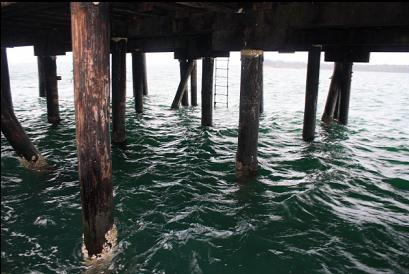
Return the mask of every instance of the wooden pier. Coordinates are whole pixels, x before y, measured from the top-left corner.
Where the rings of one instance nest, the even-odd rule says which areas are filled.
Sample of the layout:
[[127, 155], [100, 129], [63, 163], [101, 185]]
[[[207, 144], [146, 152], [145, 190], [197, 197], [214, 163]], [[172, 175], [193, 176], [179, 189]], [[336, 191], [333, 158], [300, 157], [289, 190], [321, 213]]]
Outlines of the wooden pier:
[[[196, 60], [203, 59], [201, 94], [202, 126], [212, 126], [213, 90], [213, 58], [229, 56], [230, 51], [241, 51], [240, 116], [238, 123], [238, 146], [236, 158], [236, 167], [238, 176], [257, 173], [257, 151], [259, 116], [263, 109], [263, 92], [271, 92], [263, 88], [263, 53], [267, 51], [280, 51], [285, 52], [308, 51], [304, 121], [302, 138], [310, 143], [315, 137], [320, 57], [324, 52], [326, 61], [334, 62], [335, 67], [322, 120], [326, 123], [337, 121], [345, 126], [348, 122], [352, 69], [354, 62], [369, 62], [371, 52], [409, 52], [409, 4], [393, 2], [356, 3], [344, 2], [328, 3], [206, 2], [53, 2], [47, 3], [1, 2], [1, 131], [18, 154], [34, 167], [42, 159], [41, 154], [27, 136], [14, 114], [10, 86], [6, 47], [34, 46], [34, 53], [38, 58], [39, 82], [39, 96], [47, 98], [48, 121], [57, 126], [60, 121], [58, 102], [58, 77], [56, 73], [56, 58], [68, 52], [73, 51], [74, 88], [77, 144], [85, 245], [90, 256], [100, 253], [106, 241], [105, 235], [113, 226], [113, 209], [111, 143], [126, 143], [125, 117], [126, 83], [126, 53], [132, 53], [132, 75], [135, 112], [144, 114], [143, 101], [148, 92], [145, 52], [174, 52], [174, 58], [180, 60], [180, 82], [173, 101], [168, 103], [172, 109], [189, 106], [189, 78], [191, 95], [191, 106], [197, 106], [197, 77]], [[112, 102], [112, 132], [110, 132], [109, 106]], [[112, 77], [110, 71], [109, 57], [112, 53]], [[112, 81], [112, 101], [110, 97], [110, 81]]]

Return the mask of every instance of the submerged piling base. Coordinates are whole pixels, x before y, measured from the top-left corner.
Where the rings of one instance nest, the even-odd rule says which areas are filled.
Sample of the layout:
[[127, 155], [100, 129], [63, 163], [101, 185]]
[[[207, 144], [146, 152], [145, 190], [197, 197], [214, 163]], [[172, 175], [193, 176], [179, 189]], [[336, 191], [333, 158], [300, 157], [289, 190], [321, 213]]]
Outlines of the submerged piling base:
[[239, 121], [238, 144], [238, 150], [236, 156], [236, 170], [238, 175], [248, 175], [255, 174], [258, 166], [257, 153], [259, 123], [260, 107], [260, 101], [262, 89], [262, 77], [263, 55], [263, 51], [259, 50], [241, 50], [241, 73], [240, 96], [240, 110]]

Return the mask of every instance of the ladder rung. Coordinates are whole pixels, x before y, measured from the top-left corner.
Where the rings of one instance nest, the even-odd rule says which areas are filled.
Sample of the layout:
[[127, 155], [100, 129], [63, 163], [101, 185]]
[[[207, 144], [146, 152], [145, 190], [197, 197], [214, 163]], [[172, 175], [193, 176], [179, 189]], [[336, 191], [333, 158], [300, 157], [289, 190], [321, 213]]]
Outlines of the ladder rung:
[[219, 96], [223, 96], [228, 97], [228, 95], [226, 94], [214, 94], [215, 97], [216, 95]]
[[228, 68], [217, 68], [216, 66], [216, 70], [228, 70]]
[[226, 87], [227, 88], [229, 86], [223, 85], [219, 85], [215, 84], [215, 86], [220, 87]]
[[225, 76], [216, 76], [216, 79], [219, 78], [227, 79], [229, 77]]

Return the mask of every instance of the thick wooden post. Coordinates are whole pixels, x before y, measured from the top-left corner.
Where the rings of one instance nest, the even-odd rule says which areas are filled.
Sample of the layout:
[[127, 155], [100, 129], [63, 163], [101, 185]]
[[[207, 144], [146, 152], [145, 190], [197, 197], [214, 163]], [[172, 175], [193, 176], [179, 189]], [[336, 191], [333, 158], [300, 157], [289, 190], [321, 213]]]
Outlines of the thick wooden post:
[[213, 101], [213, 80], [214, 62], [214, 58], [205, 57], [207, 58], [203, 58], [202, 65], [202, 88], [201, 95], [202, 107], [202, 111], [201, 122], [202, 126], [212, 126]]
[[126, 51], [127, 43], [126, 39], [119, 39], [113, 41], [112, 59], [112, 139], [112, 143], [117, 143], [121, 144], [126, 142], [125, 118], [126, 98]]
[[57, 71], [56, 62], [56, 56], [43, 56], [42, 59], [43, 72], [44, 82], [44, 87], [47, 100], [47, 104], [48, 122], [52, 124], [58, 124], [60, 120], [59, 112], [58, 91]]
[[303, 139], [305, 141], [312, 141], [314, 138], [316, 121], [317, 99], [318, 95], [319, 75], [320, 64], [321, 46], [314, 46], [309, 50], [308, 57], [307, 73], [306, 86], [305, 109], [304, 114]]
[[[183, 75], [184, 75], [187, 69], [188, 65], [188, 60], [182, 59], [179, 60], [180, 64], [180, 76], [182, 82]], [[181, 102], [182, 106], [189, 106], [188, 92], [188, 88], [187, 85], [186, 85], [182, 94], [182, 98]], [[189, 74], [188, 77], [190, 76]]]
[[331, 123], [332, 121], [335, 117], [336, 108], [340, 92], [340, 78], [342, 74], [342, 64], [338, 62], [334, 63], [334, 70], [331, 81], [327, 99], [323, 115], [321, 120], [325, 123]]
[[135, 109], [136, 113], [142, 113], [143, 111], [143, 78], [143, 53], [140, 51], [135, 51], [137, 52], [132, 52], [132, 59], [133, 81], [133, 89], [135, 104]]
[[241, 50], [241, 72], [240, 95], [240, 108], [239, 121], [238, 144], [238, 148], [236, 156], [236, 170], [239, 175], [248, 175], [256, 173], [258, 164], [257, 155], [259, 121], [260, 109], [260, 99], [262, 87], [262, 80], [263, 52], [260, 50]]
[[46, 97], [45, 85], [44, 83], [45, 81], [44, 76], [45, 76], [44, 72], [43, 61], [44, 57], [40, 56], [37, 57], [38, 69], [39, 89], [39, 97]]
[[339, 89], [339, 91], [336, 102], [334, 112], [334, 120], [338, 120], [339, 119], [339, 115], [340, 111], [339, 108], [341, 96], [341, 92]]
[[104, 244], [110, 245], [109, 238], [109, 233], [113, 227], [113, 200], [111, 150], [109, 134], [108, 100], [110, 85], [109, 61], [110, 43], [110, 31], [109, 4], [104, 2], [71, 2], [71, 19], [72, 39], [75, 105], [76, 119], [76, 135], [80, 183], [85, 247], [89, 256], [101, 254]]
[[193, 106], [197, 106], [197, 61], [193, 61], [193, 68], [192, 70], [190, 80], [191, 78], [191, 105]]
[[40, 169], [46, 166], [46, 164], [43, 158], [30, 140], [19, 122], [15, 116], [12, 101], [10, 86], [9, 72], [6, 49], [2, 47], [1, 50], [1, 130], [10, 144], [14, 149], [19, 157], [23, 158], [23, 163], [26, 167], [34, 169]]
[[184, 70], [184, 74], [181, 76], [181, 80], [178, 87], [174, 100], [173, 100], [171, 108], [173, 109], [177, 109], [178, 108], [181, 101], [184, 93], [188, 93], [187, 92], [186, 88], [189, 77], [193, 68], [193, 61], [189, 61], [187, 65], [187, 68], [188, 69]]
[[342, 77], [341, 80], [342, 80], [341, 85], [341, 93], [339, 107], [339, 119], [338, 119], [340, 124], [347, 125], [348, 121], [349, 104], [350, 98], [351, 76], [352, 78], [352, 63], [343, 63]]
[[148, 89], [147, 76], [146, 59], [146, 54], [144, 53], [142, 53], [142, 68], [143, 86], [143, 94], [144, 96], [148, 95]]

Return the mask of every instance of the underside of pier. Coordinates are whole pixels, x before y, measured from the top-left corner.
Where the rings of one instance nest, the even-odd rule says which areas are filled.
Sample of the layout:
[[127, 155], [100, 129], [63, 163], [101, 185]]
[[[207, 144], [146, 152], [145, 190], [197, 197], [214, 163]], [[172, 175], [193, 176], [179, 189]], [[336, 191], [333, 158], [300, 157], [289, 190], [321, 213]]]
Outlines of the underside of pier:
[[[322, 122], [336, 120], [342, 124], [347, 125], [353, 62], [369, 62], [371, 52], [409, 52], [409, 3], [365, 2], [360, 3], [344, 2], [319, 3], [315, 2], [258, 2], [71, 2], [32, 3], [28, 2], [1, 2], [1, 130], [19, 156], [34, 164], [42, 157], [25, 133], [14, 113], [11, 96], [6, 47], [34, 46], [34, 53], [38, 58], [40, 97], [47, 97], [48, 122], [56, 126], [60, 123], [56, 66], [56, 57], [73, 51], [74, 90], [76, 121], [76, 134], [85, 246], [90, 256], [99, 254], [107, 245], [107, 236], [113, 228], [113, 191], [112, 182], [111, 143], [125, 143], [126, 53], [132, 53], [133, 89], [136, 113], [143, 113], [143, 96], [148, 95], [145, 52], [174, 52], [174, 58], [180, 60], [180, 81], [171, 109], [189, 105], [187, 80], [191, 79], [191, 105], [196, 107], [196, 59], [202, 59], [202, 126], [212, 126], [213, 93], [212, 89], [214, 58], [229, 56], [230, 51], [241, 51], [240, 115], [238, 130], [238, 147], [236, 157], [237, 175], [255, 175], [258, 166], [257, 155], [259, 116], [262, 111], [263, 85], [263, 51], [291, 52], [308, 51], [303, 139], [308, 142], [313, 141], [315, 132], [320, 60], [321, 53], [325, 51], [325, 60], [336, 63]], [[112, 137], [110, 139], [110, 108], [112, 101]], [[110, 70], [110, 52], [112, 56], [112, 77]], [[112, 80], [112, 100], [110, 96], [110, 84]]]

